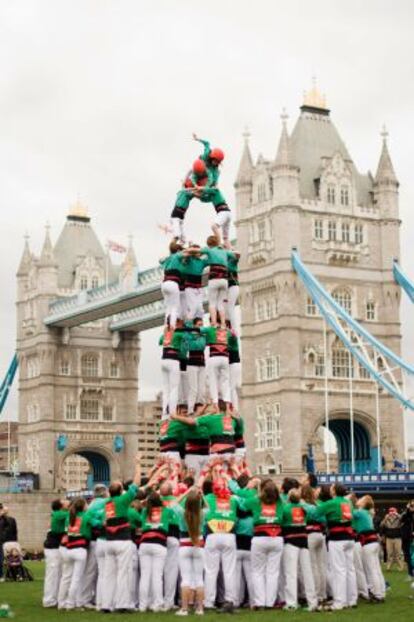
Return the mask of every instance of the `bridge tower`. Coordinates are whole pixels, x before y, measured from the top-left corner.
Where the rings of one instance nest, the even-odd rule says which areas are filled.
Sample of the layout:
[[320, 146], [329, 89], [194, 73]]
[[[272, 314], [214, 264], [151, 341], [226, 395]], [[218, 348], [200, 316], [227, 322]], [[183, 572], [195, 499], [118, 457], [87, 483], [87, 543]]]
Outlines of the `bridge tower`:
[[[321, 429], [325, 416], [325, 363], [328, 371], [328, 404], [330, 427], [338, 446], [338, 466], [331, 460], [331, 470], [350, 471], [350, 375], [352, 380], [356, 469], [376, 471], [378, 448], [375, 421], [376, 388], [364, 370], [353, 361], [332, 332], [327, 332], [327, 356], [325, 361], [323, 322], [315, 306], [291, 268], [291, 249], [297, 247], [303, 260], [339, 303], [396, 353], [400, 352], [401, 336], [399, 315], [400, 293], [392, 278], [392, 260], [400, 254], [399, 230], [398, 183], [389, 154], [385, 132], [376, 175], [360, 174], [332, 121], [324, 98], [315, 86], [306, 95], [292, 134], [288, 134], [286, 114], [282, 114], [282, 128], [276, 156], [270, 160], [260, 157], [253, 163], [247, 135], [235, 185], [237, 209], [237, 239], [241, 257], [241, 285], [243, 380], [243, 414], [246, 420], [250, 459], [259, 472], [293, 474], [302, 472], [311, 445], [318, 469], [325, 470], [323, 433]], [[380, 431], [384, 468], [391, 468], [393, 459], [403, 457], [403, 420], [400, 406], [393, 398], [380, 393]]]
[[40, 256], [35, 258], [26, 242], [17, 274], [17, 349], [19, 360], [19, 471], [38, 473], [41, 490], [60, 489], [63, 484], [63, 465], [67, 457], [77, 453], [87, 459], [94, 479], [99, 481], [117, 478], [129, 478], [137, 445], [137, 382], [139, 351], [138, 336], [134, 333], [113, 334], [108, 331], [108, 319], [88, 323], [72, 329], [47, 328], [42, 321], [48, 315], [50, 302], [58, 297], [67, 297], [81, 294], [82, 290], [105, 286], [107, 271], [110, 282], [118, 278], [118, 271], [128, 273], [136, 259], [131, 245], [120, 270], [113, 266], [95, 234], [85, 208], [79, 202], [70, 210], [65, 224], [56, 244], [52, 245], [48, 227]]

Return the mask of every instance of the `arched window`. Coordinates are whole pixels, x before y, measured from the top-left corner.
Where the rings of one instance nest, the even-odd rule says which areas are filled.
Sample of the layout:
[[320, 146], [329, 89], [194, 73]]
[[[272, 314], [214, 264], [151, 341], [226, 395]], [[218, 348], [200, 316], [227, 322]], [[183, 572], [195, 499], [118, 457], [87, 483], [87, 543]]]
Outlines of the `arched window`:
[[351, 294], [349, 290], [345, 288], [337, 288], [332, 292], [332, 296], [337, 303], [346, 311], [350, 314], [352, 314], [352, 298]]
[[81, 363], [81, 368], [82, 376], [89, 377], [98, 377], [98, 359], [97, 355], [93, 354], [86, 354], [82, 356]]
[[95, 275], [92, 277], [91, 284], [91, 288], [94, 289], [99, 287], [99, 277]]
[[88, 279], [87, 275], [84, 274], [80, 276], [80, 288], [81, 290], [85, 290], [88, 289]]
[[353, 361], [349, 352], [345, 347], [340, 339], [336, 338], [333, 344], [332, 349], [332, 373], [333, 377], [340, 378], [349, 378], [351, 373], [353, 377]]

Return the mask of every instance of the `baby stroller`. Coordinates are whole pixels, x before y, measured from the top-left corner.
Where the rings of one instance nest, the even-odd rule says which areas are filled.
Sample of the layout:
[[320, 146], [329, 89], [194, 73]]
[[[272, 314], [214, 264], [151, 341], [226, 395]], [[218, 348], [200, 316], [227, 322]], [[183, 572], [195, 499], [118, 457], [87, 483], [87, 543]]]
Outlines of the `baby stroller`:
[[22, 551], [19, 543], [15, 542], [8, 542], [3, 545], [4, 555], [4, 575], [6, 580], [11, 581], [33, 581], [33, 576], [29, 569], [24, 564]]

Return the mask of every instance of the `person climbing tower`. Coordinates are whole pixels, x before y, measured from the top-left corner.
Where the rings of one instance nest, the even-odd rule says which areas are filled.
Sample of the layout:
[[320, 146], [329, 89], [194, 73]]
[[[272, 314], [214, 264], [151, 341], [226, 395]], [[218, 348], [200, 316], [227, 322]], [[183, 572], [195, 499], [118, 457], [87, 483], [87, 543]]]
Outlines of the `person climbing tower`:
[[229, 231], [231, 219], [231, 213], [223, 195], [217, 185], [220, 173], [219, 167], [224, 158], [224, 152], [218, 148], [211, 149], [209, 142], [199, 138], [193, 133], [194, 140], [202, 143], [204, 147], [204, 152], [194, 163], [184, 182], [182, 189], [178, 192], [174, 208], [171, 214], [171, 221], [174, 239], [185, 243], [184, 221], [186, 213], [191, 201], [195, 197], [205, 203], [212, 203], [216, 212], [216, 217], [212, 226], [213, 233], [223, 242], [224, 247], [229, 247]]

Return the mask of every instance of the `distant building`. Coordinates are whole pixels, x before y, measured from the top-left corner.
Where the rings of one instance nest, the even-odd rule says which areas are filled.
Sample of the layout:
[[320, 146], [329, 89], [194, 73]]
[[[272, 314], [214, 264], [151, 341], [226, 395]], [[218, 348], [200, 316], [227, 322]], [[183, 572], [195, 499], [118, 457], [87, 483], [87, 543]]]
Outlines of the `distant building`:
[[18, 422], [0, 422], [0, 471], [13, 471], [15, 466], [17, 465], [18, 447]]
[[130, 274], [137, 262], [131, 244], [120, 268], [114, 266], [92, 227], [86, 209], [78, 202], [70, 211], [57, 242], [53, 246], [47, 229], [40, 256], [32, 254], [27, 239], [17, 274], [17, 351], [19, 359], [19, 471], [38, 473], [41, 490], [61, 489], [84, 481], [84, 475], [76, 475], [84, 461], [71, 458], [80, 455], [90, 463], [93, 473], [92, 481], [130, 478], [137, 446], [136, 414], [138, 389], [139, 336], [134, 333], [112, 334], [108, 329], [110, 318], [84, 324], [70, 329], [47, 328], [42, 320], [50, 313], [50, 304], [57, 299], [82, 295], [83, 290], [94, 289], [104, 286], [107, 279], [111, 282]]
[[66, 458], [63, 464], [61, 476], [61, 488], [65, 491], [77, 491], [89, 489], [93, 484], [88, 477], [91, 471], [91, 465], [87, 459], [80, 455], [72, 454]]
[[[291, 266], [292, 247], [298, 249], [303, 260], [341, 306], [398, 355], [401, 349], [400, 300], [401, 292], [392, 275], [393, 259], [400, 256], [400, 221], [398, 191], [399, 184], [390, 157], [385, 132], [376, 174], [363, 174], [358, 171], [332, 120], [324, 99], [315, 87], [306, 95], [292, 134], [288, 135], [286, 115], [282, 115], [282, 129], [278, 147], [269, 160], [260, 155], [253, 163], [247, 135], [235, 184], [237, 212], [237, 248], [241, 252], [240, 269], [241, 328], [243, 361], [242, 376], [242, 413], [245, 419], [248, 451], [253, 468], [262, 473], [298, 474], [305, 469], [312, 446], [314, 463], [325, 471], [324, 445], [318, 430], [325, 422], [324, 381], [326, 364], [329, 378], [329, 422], [338, 446], [338, 468], [343, 473], [351, 470], [349, 377], [353, 377], [355, 462], [357, 472], [376, 471], [379, 452], [375, 416], [376, 392], [374, 384], [364, 368], [355, 361], [332, 331], [328, 330], [328, 358], [324, 361], [324, 338], [323, 323], [317, 308]], [[380, 430], [381, 456], [385, 469], [391, 469], [394, 459], [404, 456], [402, 408], [395, 399], [380, 391]]]
[[141, 465], [144, 475], [153, 466], [159, 453], [159, 425], [161, 418], [162, 410], [160, 396], [157, 396], [157, 399], [153, 401], [142, 401], [138, 403], [138, 450], [142, 457]]

